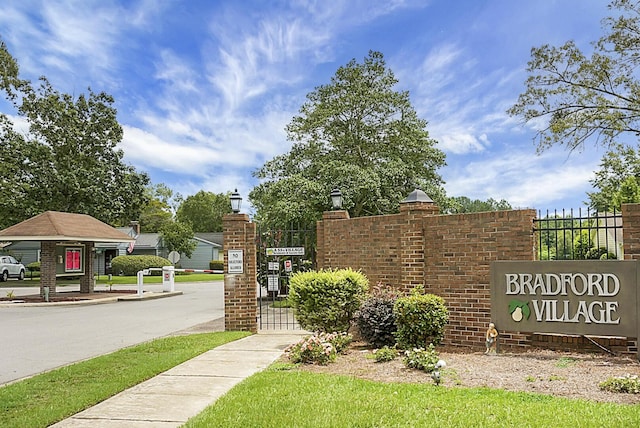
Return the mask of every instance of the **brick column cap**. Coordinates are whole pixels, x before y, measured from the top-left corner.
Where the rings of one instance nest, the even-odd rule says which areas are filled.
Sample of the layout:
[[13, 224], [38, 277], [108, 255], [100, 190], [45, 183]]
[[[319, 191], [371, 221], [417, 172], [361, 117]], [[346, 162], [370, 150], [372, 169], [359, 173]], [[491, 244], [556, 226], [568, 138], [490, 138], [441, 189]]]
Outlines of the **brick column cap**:
[[223, 217], [223, 221], [238, 221], [249, 222], [250, 218], [248, 214], [240, 213], [231, 213], [229, 214], [225, 214]]

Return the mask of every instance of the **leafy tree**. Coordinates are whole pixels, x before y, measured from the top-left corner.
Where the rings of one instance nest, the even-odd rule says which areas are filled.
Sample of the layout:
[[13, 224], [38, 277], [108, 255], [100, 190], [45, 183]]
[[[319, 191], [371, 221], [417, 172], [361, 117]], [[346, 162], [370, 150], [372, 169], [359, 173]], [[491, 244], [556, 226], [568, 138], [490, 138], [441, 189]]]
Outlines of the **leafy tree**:
[[527, 89], [519, 97], [516, 104], [507, 111], [510, 115], [522, 117], [525, 121], [545, 124], [536, 136], [539, 151], [559, 143], [572, 150], [583, 146], [587, 140], [595, 139], [595, 144], [610, 145], [622, 134], [637, 136], [640, 131], [640, 83], [637, 79], [637, 69], [640, 64], [640, 2], [633, 0], [615, 0], [610, 3], [609, 8], [616, 11], [613, 16], [603, 19], [604, 34], [593, 46], [593, 53], [588, 57], [571, 40], [559, 47], [545, 45], [532, 49], [527, 69], [529, 76], [525, 84]]
[[594, 188], [599, 189], [599, 191], [588, 193], [590, 209], [591, 208], [599, 212], [607, 212], [615, 209], [620, 210], [620, 204], [628, 202], [638, 202], [634, 198], [620, 194], [622, 185], [627, 181], [625, 193], [629, 191], [628, 187], [633, 185], [632, 180], [636, 181], [640, 180], [640, 154], [635, 148], [618, 144], [604, 155], [600, 164], [600, 169], [595, 172], [595, 177], [591, 182]]
[[217, 194], [205, 191], [200, 191], [194, 195], [188, 196], [180, 205], [177, 211], [176, 216], [177, 221], [190, 224], [194, 232], [222, 232], [222, 219], [224, 215], [231, 212], [231, 207], [229, 199], [230, 194]]
[[622, 183], [618, 191], [614, 194], [613, 201], [614, 208], [621, 209], [621, 205], [627, 203], [640, 203], [640, 187], [637, 178], [633, 176], [628, 176]]
[[472, 200], [464, 195], [460, 197], [455, 197], [451, 198], [450, 208], [442, 212], [451, 213], [462, 213], [483, 212], [492, 211], [511, 210], [512, 206], [504, 199], [497, 201], [492, 198], [484, 201], [478, 199]]
[[143, 210], [140, 216], [141, 232], [159, 232], [164, 225], [172, 221], [173, 217], [170, 202], [173, 196], [173, 191], [164, 184], [158, 184], [154, 186], [147, 186], [146, 190], [149, 201]]
[[337, 186], [343, 192], [344, 206], [352, 217], [397, 212], [399, 202], [418, 186], [435, 200], [445, 199], [441, 178], [435, 171], [444, 164], [444, 154], [438, 149], [426, 130], [426, 121], [418, 117], [410, 102], [408, 92], [394, 90], [397, 80], [387, 67], [381, 53], [371, 51], [362, 64], [352, 60], [346, 65], [339, 68], [329, 84], [320, 86], [309, 94], [298, 115], [293, 118], [286, 128], [288, 140], [294, 142], [290, 151], [267, 162], [253, 174], [262, 182], [250, 192], [249, 198], [256, 209], [256, 219], [271, 224], [286, 224], [292, 221], [309, 222], [319, 219], [322, 212], [330, 207], [329, 193]]
[[163, 226], [160, 233], [164, 244], [168, 251], [175, 251], [190, 257], [198, 245], [194, 239], [194, 233], [189, 224], [175, 221], [167, 223]]
[[123, 151], [117, 148], [122, 138], [122, 129], [117, 121], [113, 98], [104, 92], [83, 94], [76, 96], [61, 93], [54, 89], [45, 77], [41, 77], [39, 85], [35, 89], [29, 81], [19, 79], [17, 62], [10, 55], [4, 42], [0, 41], [0, 87], [18, 112], [29, 123], [29, 132], [26, 136], [14, 131], [12, 123], [6, 115], [0, 114], [0, 138], [2, 142], [2, 184], [0, 208], [0, 218], [7, 222], [15, 223], [47, 210], [53, 210], [89, 214], [111, 225], [124, 225], [137, 218], [147, 201], [144, 189], [149, 182], [149, 177], [123, 162]]

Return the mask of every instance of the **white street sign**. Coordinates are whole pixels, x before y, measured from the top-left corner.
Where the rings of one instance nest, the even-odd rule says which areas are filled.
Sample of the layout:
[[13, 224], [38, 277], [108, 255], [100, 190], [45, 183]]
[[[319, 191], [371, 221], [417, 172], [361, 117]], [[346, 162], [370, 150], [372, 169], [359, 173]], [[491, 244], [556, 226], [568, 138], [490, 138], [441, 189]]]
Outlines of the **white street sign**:
[[228, 250], [228, 274], [243, 274], [243, 250]]

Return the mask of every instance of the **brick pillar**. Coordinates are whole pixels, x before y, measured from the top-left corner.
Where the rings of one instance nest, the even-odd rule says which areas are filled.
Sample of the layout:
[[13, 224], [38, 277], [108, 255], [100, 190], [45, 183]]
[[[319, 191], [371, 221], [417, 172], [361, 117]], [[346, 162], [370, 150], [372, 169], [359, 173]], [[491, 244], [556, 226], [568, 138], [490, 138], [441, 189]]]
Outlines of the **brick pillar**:
[[94, 242], [83, 242], [84, 246], [84, 258], [83, 262], [84, 268], [84, 275], [80, 277], [80, 293], [94, 293], [94, 255], [95, 257], [94, 248]]
[[[248, 214], [228, 214], [223, 217], [224, 272], [225, 326], [225, 331], [248, 331], [257, 332], [258, 328], [257, 319], [257, 270], [256, 247], [256, 224], [250, 222]], [[243, 250], [243, 274], [228, 274], [228, 254], [229, 250]]]
[[401, 289], [408, 290], [420, 285], [425, 285], [425, 245], [429, 245], [425, 240], [423, 225], [423, 220], [425, 216], [431, 216], [438, 215], [440, 209], [433, 202], [413, 201], [409, 202], [403, 201], [400, 205], [400, 213], [402, 217], [400, 229], [400, 267]]
[[640, 260], [640, 204], [622, 204], [623, 244], [624, 260]]
[[323, 220], [317, 221], [316, 228], [316, 265], [318, 270], [331, 267], [326, 261], [327, 251], [331, 245], [330, 238], [332, 234], [329, 222], [335, 220], [348, 220], [350, 217], [348, 211], [344, 210], [338, 210], [334, 211], [329, 211], [323, 212]]
[[51, 295], [56, 293], [56, 241], [41, 241], [41, 257], [40, 280], [40, 296], [44, 298], [44, 287], [49, 287], [49, 294]]

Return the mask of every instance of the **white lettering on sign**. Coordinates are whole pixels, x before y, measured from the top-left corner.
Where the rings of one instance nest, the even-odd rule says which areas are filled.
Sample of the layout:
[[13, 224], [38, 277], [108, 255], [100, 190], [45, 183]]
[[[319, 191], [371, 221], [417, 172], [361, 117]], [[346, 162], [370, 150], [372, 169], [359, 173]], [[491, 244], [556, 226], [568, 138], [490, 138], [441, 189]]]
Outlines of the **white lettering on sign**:
[[559, 295], [566, 296], [570, 293], [577, 296], [587, 295], [588, 296], [609, 297], [617, 295], [620, 290], [620, 280], [615, 274], [609, 273], [561, 273], [557, 274], [551, 273], [542, 274], [516, 273], [505, 273], [506, 283], [506, 294], [511, 295], [534, 295], [549, 296], [555, 296]]
[[590, 302], [582, 301], [577, 302], [577, 308], [571, 306], [576, 304], [566, 300], [561, 302], [557, 300], [546, 300], [531, 300], [536, 321], [577, 323], [581, 322], [599, 324], [620, 324], [620, 317], [614, 319], [613, 314], [618, 310], [618, 302], [610, 301], [594, 301]]
[[537, 299], [531, 301], [534, 316], [537, 322], [551, 322], [597, 324], [620, 324], [620, 317], [617, 316], [618, 302], [604, 299], [614, 297], [620, 292], [620, 280], [615, 274], [609, 273], [505, 273], [506, 286], [505, 295], [529, 295], [538, 297], [561, 296], [574, 296], [586, 298], [588, 300], [575, 300]]

